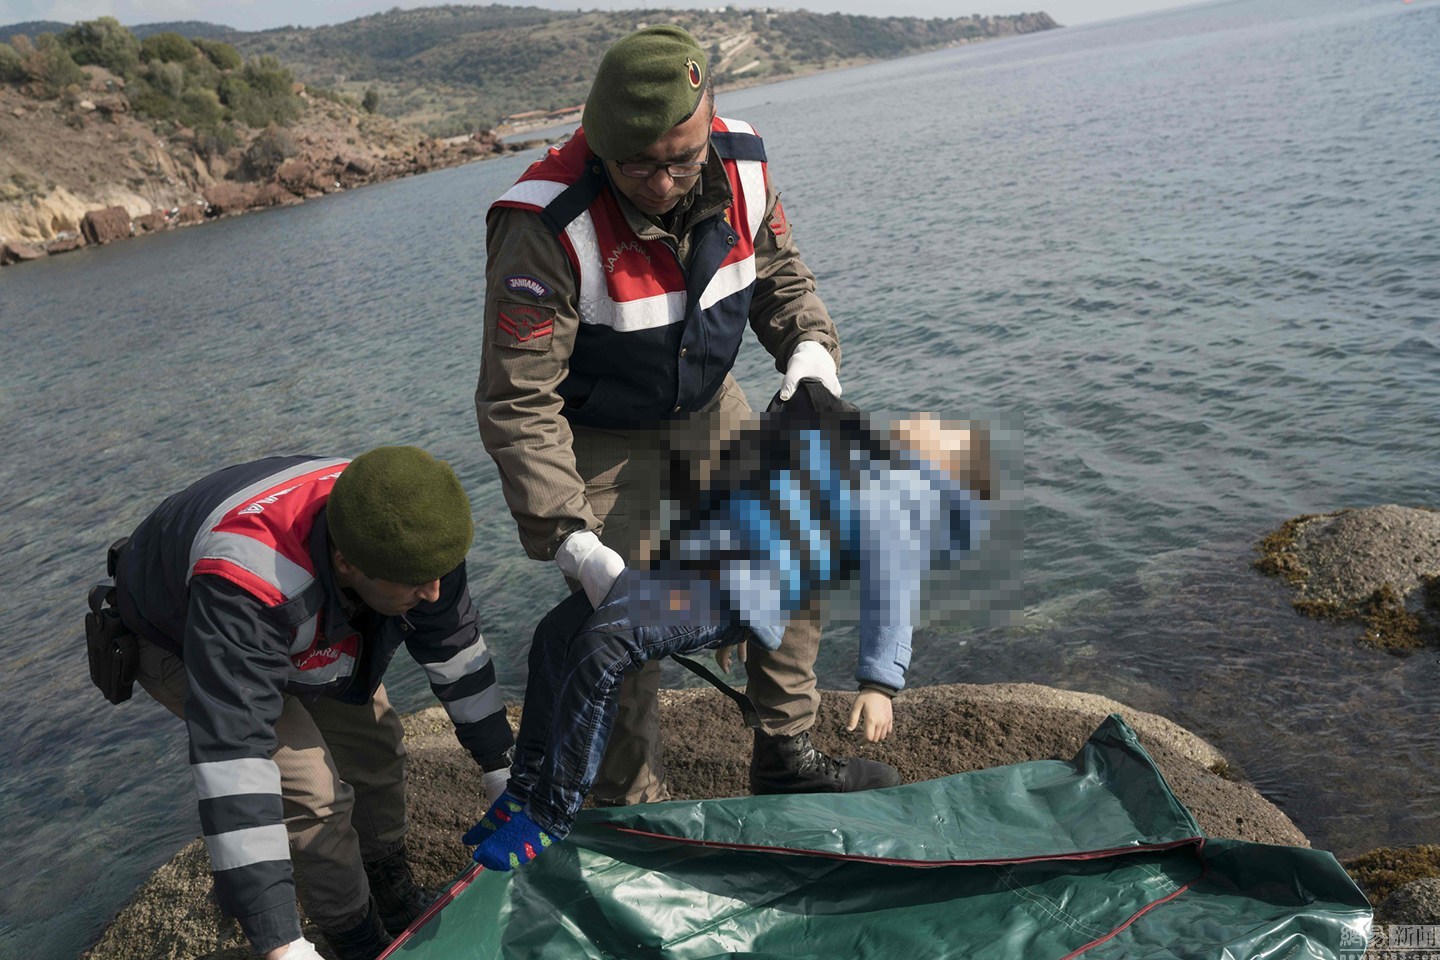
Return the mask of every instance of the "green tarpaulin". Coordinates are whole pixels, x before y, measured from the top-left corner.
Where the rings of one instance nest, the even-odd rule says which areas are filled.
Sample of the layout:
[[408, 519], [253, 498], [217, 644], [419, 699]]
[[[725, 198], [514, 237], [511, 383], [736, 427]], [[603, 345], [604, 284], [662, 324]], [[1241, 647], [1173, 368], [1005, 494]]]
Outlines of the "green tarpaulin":
[[402, 960], [493, 958], [635, 958], [687, 960], [718, 957], [917, 960], [937, 957], [1055, 959], [1067, 958], [1359, 958], [1372, 920], [1367, 901], [1331, 855], [1320, 851], [1205, 838], [1122, 719], [1112, 715], [1071, 762], [1035, 761], [867, 793], [687, 801], [587, 811], [568, 840], [512, 874], [470, 871], [389, 955]]

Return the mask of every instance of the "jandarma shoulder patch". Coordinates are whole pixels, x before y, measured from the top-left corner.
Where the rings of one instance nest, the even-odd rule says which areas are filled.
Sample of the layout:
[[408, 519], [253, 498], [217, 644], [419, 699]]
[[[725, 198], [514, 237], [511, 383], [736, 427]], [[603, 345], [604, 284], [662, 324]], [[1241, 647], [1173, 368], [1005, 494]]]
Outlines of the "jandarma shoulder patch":
[[494, 345], [541, 352], [547, 351], [551, 348], [556, 311], [539, 305], [501, 301], [498, 305]]
[[541, 299], [549, 295], [551, 291], [549, 287], [537, 278], [527, 275], [512, 275], [504, 278], [503, 284], [509, 292], [527, 294], [537, 299]]

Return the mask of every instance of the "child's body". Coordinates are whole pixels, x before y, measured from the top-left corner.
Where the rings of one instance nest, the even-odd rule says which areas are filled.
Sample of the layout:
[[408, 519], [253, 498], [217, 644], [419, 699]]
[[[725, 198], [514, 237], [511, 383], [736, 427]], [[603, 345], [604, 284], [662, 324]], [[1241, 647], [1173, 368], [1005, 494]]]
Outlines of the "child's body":
[[568, 833], [599, 768], [613, 722], [620, 680], [648, 660], [755, 640], [773, 650], [780, 643], [787, 619], [817, 591], [856, 577], [860, 586], [860, 654], [856, 674], [861, 690], [850, 720], [872, 740], [884, 739], [892, 727], [890, 701], [903, 685], [910, 657], [910, 638], [922, 581], [933, 566], [972, 548], [985, 531], [989, 465], [985, 437], [923, 417], [897, 422], [886, 438], [870, 430], [858, 413], [789, 412], [768, 415], [761, 425], [736, 437], [706, 495], [648, 571], [626, 570], [594, 613], [582, 591], [558, 605], [537, 627], [530, 655], [528, 684], [512, 776], [505, 795], [464, 838], [479, 845], [474, 858], [491, 869], [513, 869]]

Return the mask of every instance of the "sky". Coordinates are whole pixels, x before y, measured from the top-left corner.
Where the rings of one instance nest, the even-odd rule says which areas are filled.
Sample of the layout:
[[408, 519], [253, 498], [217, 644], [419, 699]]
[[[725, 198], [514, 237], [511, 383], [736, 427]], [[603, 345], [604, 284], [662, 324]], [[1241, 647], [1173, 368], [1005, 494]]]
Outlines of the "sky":
[[[269, 0], [0, 0], [0, 25], [36, 20], [71, 22], [111, 15], [127, 25], [180, 20], [201, 20], [245, 30], [259, 30], [287, 25], [310, 26], [339, 22], [400, 6], [404, 8], [439, 5], [437, 0]], [[994, 14], [1045, 11], [1061, 24], [1073, 25], [1187, 5], [1195, 0], [783, 0], [732, 0], [737, 7], [766, 6], [880, 16], [952, 17], [973, 13]], [[565, 9], [605, 9], [673, 7], [714, 7], [727, 5], [727, 0], [501, 0], [507, 3]]]

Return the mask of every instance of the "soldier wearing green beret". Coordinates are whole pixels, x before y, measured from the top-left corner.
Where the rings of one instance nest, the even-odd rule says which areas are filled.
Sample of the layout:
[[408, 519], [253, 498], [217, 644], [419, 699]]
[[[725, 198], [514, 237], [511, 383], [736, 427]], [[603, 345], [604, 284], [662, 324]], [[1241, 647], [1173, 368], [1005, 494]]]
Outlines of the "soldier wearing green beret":
[[[748, 327], [784, 374], [778, 397], [788, 400], [800, 380], [814, 377], [838, 397], [838, 339], [768, 171], [764, 143], [745, 121], [717, 117], [707, 53], [685, 29], [669, 25], [642, 28], [610, 47], [597, 70], [579, 131], [532, 166], [488, 212], [483, 356], [476, 396], [478, 423], [529, 557], [555, 562], [574, 590], [582, 589], [597, 608], [626, 564], [644, 564], [677, 460], [705, 461], [713, 438], [751, 409], [730, 371]], [[828, 758], [809, 741], [819, 702], [813, 667], [820, 636], [818, 613], [812, 607], [792, 620], [778, 651], [749, 650], [748, 691], [760, 714], [750, 773], [754, 792], [847, 791], [898, 783], [895, 769], [871, 761]], [[615, 728], [592, 793], [606, 804], [666, 800], [658, 721], [659, 663], [625, 678]]]
[[[239, 921], [255, 952], [271, 959], [314, 960], [319, 956], [301, 933], [295, 895], [341, 959], [371, 960], [427, 907], [434, 895], [416, 886], [407, 861], [403, 730], [380, 681], [401, 644], [423, 666], [461, 741], [481, 767], [486, 799], [498, 797], [506, 782], [513, 740], [466, 580], [465, 557], [474, 536], [469, 501], [451, 467], [414, 447], [380, 447], [352, 460], [281, 456], [222, 469], [167, 499], [110, 552], [114, 587], [92, 596], [92, 622], [88, 622], [92, 676], [113, 703], [129, 698], [135, 681], [187, 725], [191, 768], [220, 907]], [[99, 645], [91, 623], [109, 624]]]

